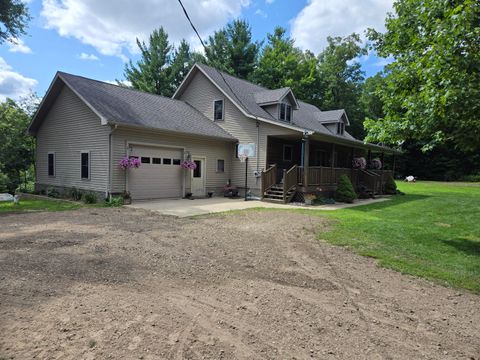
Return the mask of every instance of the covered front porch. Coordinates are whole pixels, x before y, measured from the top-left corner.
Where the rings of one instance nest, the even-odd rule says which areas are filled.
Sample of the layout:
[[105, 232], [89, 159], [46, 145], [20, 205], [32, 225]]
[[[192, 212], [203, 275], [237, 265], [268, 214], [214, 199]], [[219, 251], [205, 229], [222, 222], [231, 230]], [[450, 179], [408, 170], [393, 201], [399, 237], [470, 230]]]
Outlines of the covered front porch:
[[[372, 195], [383, 194], [386, 181], [389, 176], [393, 176], [395, 165], [395, 152], [390, 149], [370, 144], [365, 144], [359, 141], [347, 141], [325, 139], [324, 137], [314, 135], [309, 137], [297, 138], [290, 136], [269, 136], [267, 140], [267, 169], [262, 172], [262, 198], [268, 200], [290, 202], [296, 193], [320, 192], [330, 196], [336, 189], [341, 175], [348, 175], [357, 192], [365, 192]], [[353, 159], [363, 156], [367, 161], [367, 167], [363, 169], [353, 168]], [[379, 159], [382, 164], [382, 169], [373, 169], [370, 165], [373, 159]]]

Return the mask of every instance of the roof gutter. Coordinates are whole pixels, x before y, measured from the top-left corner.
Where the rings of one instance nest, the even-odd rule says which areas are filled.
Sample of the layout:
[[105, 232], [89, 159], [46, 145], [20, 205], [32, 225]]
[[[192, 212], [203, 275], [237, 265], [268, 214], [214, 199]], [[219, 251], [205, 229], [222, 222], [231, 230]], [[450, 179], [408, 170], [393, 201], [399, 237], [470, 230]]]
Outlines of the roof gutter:
[[109, 121], [108, 124], [118, 127], [124, 128], [128, 128], [137, 130], [142, 131], [153, 131], [161, 133], [166, 133], [171, 134], [192, 136], [215, 140], [222, 140], [228, 142], [238, 142], [238, 139], [231, 137], [231, 138], [216, 136], [199, 134], [195, 134], [179, 131], [155, 128], [141, 125], [137, 125], [127, 124], [119, 122]]

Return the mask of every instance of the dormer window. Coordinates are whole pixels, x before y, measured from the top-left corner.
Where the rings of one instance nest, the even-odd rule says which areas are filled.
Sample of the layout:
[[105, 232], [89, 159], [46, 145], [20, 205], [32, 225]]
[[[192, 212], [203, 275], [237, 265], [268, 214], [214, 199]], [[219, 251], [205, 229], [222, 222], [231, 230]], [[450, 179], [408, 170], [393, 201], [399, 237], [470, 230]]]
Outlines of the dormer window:
[[337, 123], [337, 134], [340, 135], [344, 135], [345, 129], [345, 123], [341, 122], [339, 123]]
[[224, 101], [222, 100], [215, 100], [214, 103], [214, 121], [219, 121], [224, 120]]
[[280, 120], [289, 122], [291, 121], [292, 113], [292, 109], [291, 105], [285, 103], [281, 103], [280, 106], [280, 111], [279, 118]]

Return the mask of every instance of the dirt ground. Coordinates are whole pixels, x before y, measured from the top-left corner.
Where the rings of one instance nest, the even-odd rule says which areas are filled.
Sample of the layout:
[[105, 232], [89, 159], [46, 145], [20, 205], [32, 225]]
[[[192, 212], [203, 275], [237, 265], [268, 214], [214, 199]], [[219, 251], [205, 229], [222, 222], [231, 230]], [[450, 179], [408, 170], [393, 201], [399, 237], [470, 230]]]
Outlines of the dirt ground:
[[67, 212], [0, 215], [0, 359], [382, 359], [480, 359], [480, 296], [431, 284], [425, 281], [377, 267], [375, 261], [316, 240], [314, 234], [323, 232], [328, 225], [320, 217], [282, 212], [251, 211], [240, 214], [183, 219], [164, 217], [143, 210], [90, 208]]

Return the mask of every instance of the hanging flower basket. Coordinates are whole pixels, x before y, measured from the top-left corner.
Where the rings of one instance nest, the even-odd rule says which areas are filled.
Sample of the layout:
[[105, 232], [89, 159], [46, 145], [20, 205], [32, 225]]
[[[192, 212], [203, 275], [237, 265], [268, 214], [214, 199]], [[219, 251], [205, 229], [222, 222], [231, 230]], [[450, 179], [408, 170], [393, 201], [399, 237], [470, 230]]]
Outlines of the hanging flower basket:
[[185, 160], [181, 162], [180, 166], [185, 169], [194, 170], [197, 168], [197, 164], [194, 161], [190, 160]]
[[119, 166], [124, 170], [126, 170], [132, 168], [136, 168], [140, 167], [141, 163], [139, 157], [131, 156], [132, 157], [124, 156], [119, 162]]
[[371, 161], [371, 165], [372, 169], [378, 170], [382, 169], [382, 163], [380, 159], [376, 158]]
[[357, 157], [359, 158], [354, 158], [352, 162], [352, 165], [354, 169], [362, 169], [362, 170], [366, 168], [367, 163], [365, 158], [363, 157]]

